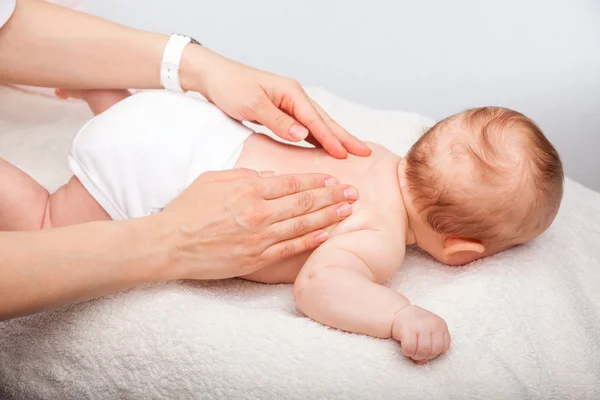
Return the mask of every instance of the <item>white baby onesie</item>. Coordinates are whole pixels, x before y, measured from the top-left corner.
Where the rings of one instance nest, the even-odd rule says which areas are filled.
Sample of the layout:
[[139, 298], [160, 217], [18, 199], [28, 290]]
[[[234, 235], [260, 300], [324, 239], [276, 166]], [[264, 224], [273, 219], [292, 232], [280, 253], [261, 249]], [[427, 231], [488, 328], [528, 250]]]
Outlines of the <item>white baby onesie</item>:
[[115, 220], [145, 216], [161, 210], [203, 172], [233, 168], [242, 150], [244, 142], [254, 132], [230, 118], [210, 103], [189, 95], [160, 91], [139, 93], [127, 98], [89, 121], [80, 131], [75, 139], [69, 155], [69, 164], [74, 174], [93, 197], [106, 211]]

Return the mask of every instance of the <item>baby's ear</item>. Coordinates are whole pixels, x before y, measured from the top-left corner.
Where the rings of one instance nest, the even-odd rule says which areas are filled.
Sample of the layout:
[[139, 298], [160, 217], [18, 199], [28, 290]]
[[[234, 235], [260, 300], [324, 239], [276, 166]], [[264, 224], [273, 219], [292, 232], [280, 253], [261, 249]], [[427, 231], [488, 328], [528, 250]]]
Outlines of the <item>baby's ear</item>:
[[444, 262], [450, 265], [461, 265], [472, 261], [480, 257], [485, 251], [485, 247], [479, 242], [475, 240], [455, 237], [448, 237], [443, 240], [443, 247], [442, 256]]

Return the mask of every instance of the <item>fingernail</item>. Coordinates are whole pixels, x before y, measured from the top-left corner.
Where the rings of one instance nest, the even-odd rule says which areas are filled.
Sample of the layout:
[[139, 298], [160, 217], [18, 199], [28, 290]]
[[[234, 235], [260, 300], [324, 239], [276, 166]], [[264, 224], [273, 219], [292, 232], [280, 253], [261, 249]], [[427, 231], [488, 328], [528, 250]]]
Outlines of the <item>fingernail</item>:
[[335, 178], [329, 178], [325, 180], [325, 186], [334, 186], [338, 184], [338, 180]]
[[337, 209], [337, 213], [338, 217], [346, 217], [350, 215], [351, 213], [351, 206], [348, 204], [344, 204]]
[[352, 187], [346, 187], [348, 188], [344, 189], [344, 195], [347, 200], [356, 200], [358, 197], [358, 193], [356, 189]]
[[326, 241], [329, 238], [329, 234], [327, 232], [321, 231], [322, 232], [317, 232], [315, 235], [315, 239], [318, 243], [322, 243]]
[[292, 125], [289, 131], [290, 136], [296, 140], [301, 141], [299, 140], [304, 140], [308, 135], [308, 130], [304, 127], [300, 125], [296, 124], [295, 124], [293, 125]]
[[270, 177], [275, 175], [275, 171], [258, 171], [258, 176], [261, 177]]

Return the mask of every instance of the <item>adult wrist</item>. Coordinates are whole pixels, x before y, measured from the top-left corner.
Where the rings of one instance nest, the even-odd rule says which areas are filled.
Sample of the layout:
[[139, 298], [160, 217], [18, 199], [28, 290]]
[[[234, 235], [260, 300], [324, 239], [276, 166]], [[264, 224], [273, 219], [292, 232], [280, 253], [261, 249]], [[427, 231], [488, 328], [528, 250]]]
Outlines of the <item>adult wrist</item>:
[[131, 249], [130, 256], [135, 258], [141, 272], [144, 276], [146, 282], [152, 282], [165, 281], [179, 279], [182, 277], [175, 267], [175, 261], [176, 246], [171, 233], [161, 222], [157, 215], [124, 221], [129, 225], [130, 233], [130, 243]]
[[206, 88], [207, 76], [211, 67], [211, 63], [214, 61], [216, 54], [203, 46], [193, 43], [189, 43], [185, 48], [182, 55], [180, 65], [180, 82], [181, 86], [184, 91], [194, 91], [200, 93], [207, 97]]

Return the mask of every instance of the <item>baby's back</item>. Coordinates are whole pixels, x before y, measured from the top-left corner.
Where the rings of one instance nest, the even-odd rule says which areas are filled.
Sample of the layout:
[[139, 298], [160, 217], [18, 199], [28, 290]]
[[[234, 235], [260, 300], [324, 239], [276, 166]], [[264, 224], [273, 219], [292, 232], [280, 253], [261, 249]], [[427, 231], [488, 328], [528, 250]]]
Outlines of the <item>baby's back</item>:
[[[161, 210], [200, 174], [206, 171], [242, 167], [258, 170], [271, 170], [280, 174], [319, 172], [332, 175], [341, 182], [354, 186], [359, 192], [359, 200], [352, 205], [352, 215], [340, 223], [327, 229], [331, 237], [362, 229], [380, 230], [381, 225], [402, 229], [402, 203], [397, 176], [397, 169], [400, 158], [382, 147], [372, 143], [373, 154], [368, 157], [349, 156], [344, 160], [335, 159], [320, 149], [306, 148], [280, 143], [264, 135], [258, 134], [229, 118], [210, 103], [188, 96], [164, 92], [143, 92], [118, 103], [86, 124], [77, 136], [70, 154], [70, 164], [75, 175], [100, 206], [114, 219], [121, 219], [141, 217]], [[293, 282], [309, 253], [246, 277], [264, 282]]]
[[[394, 223], [397, 215], [401, 215], [402, 206], [397, 175], [398, 165], [400, 158], [383, 147], [376, 144], [368, 144], [373, 151], [370, 157], [358, 157], [350, 155], [347, 159], [339, 160], [332, 157], [321, 149], [305, 148], [281, 143], [261, 134], [254, 134], [247, 139], [235, 166], [257, 170], [270, 170], [279, 175], [294, 173], [310, 173], [314, 172], [329, 174], [337, 178], [340, 182], [354, 186], [359, 192], [359, 200], [352, 205], [352, 215], [340, 223], [327, 229], [331, 237], [362, 229], [378, 229], [383, 223], [387, 226]], [[249, 275], [244, 278], [267, 283], [292, 283], [309, 255], [307, 253]]]

